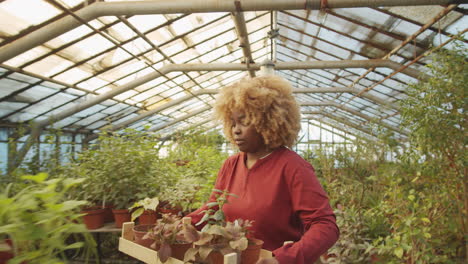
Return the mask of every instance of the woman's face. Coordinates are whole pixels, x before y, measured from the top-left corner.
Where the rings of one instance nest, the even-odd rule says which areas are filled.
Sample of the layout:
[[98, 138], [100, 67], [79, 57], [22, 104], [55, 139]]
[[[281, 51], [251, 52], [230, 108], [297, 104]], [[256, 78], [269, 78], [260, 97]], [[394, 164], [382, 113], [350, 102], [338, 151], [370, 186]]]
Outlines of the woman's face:
[[246, 117], [244, 113], [239, 111], [234, 111], [231, 116], [232, 124], [232, 132], [235, 143], [239, 148], [240, 151], [248, 153], [255, 153], [265, 151], [267, 147], [266, 146], [262, 137], [256, 130], [253, 125], [246, 123]]

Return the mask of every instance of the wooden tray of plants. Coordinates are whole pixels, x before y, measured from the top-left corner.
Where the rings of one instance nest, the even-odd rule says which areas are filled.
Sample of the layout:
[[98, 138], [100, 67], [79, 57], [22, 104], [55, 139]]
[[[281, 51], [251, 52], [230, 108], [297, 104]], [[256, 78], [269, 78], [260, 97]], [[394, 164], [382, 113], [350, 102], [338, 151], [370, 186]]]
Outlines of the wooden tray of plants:
[[[161, 262], [158, 256], [158, 252], [154, 250], [138, 244], [134, 242], [134, 231], [133, 233], [134, 222], [127, 222], [123, 224], [121, 237], [119, 239], [119, 251], [120, 251], [128, 255], [145, 263], [152, 264], [183, 264], [184, 262], [180, 260], [170, 257], [165, 263]], [[237, 253], [232, 253], [224, 255], [224, 264], [238, 264], [238, 259], [239, 257]], [[267, 258], [272, 256], [272, 252], [262, 249], [260, 252], [260, 258]]]

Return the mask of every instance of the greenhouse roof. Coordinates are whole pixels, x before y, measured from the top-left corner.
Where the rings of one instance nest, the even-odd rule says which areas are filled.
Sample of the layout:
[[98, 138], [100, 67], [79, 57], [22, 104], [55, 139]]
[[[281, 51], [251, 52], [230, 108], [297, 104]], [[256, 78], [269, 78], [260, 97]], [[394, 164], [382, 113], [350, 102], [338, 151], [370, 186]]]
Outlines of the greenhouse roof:
[[[128, 127], [141, 130], [146, 127], [163, 135], [193, 127], [214, 128], [211, 110], [218, 90], [246, 76], [260, 75], [274, 67], [276, 74], [288, 79], [292, 84], [304, 118], [320, 122], [358, 134], [373, 134], [373, 123], [378, 123], [401, 138], [407, 137], [407, 131], [401, 127], [398, 102], [405, 97], [405, 87], [419, 78], [427, 78], [428, 73], [424, 66], [431, 61], [426, 56], [432, 47], [449, 47], [456, 41], [467, 44], [467, 1], [382, 0], [378, 1], [340, 0], [276, 1], [244, 0], [99, 1], [67, 0], [7, 0], [0, 3], [0, 121], [2, 126], [16, 126], [22, 123], [34, 122], [38, 128], [58, 128], [68, 131], [94, 134], [103, 129], [119, 130]], [[454, 40], [456, 34], [461, 34], [461, 40]]]

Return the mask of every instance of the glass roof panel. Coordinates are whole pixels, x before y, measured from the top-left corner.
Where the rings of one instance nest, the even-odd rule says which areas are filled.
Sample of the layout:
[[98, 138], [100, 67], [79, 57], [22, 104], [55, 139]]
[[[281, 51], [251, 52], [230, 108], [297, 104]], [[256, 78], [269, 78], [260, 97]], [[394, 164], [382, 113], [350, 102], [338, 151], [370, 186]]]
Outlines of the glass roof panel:
[[[0, 115], [10, 122], [22, 121], [31, 119], [42, 120], [53, 114], [62, 112], [95, 97], [127, 84], [172, 63], [241, 63], [245, 61], [244, 52], [240, 46], [233, 17], [227, 12], [207, 12], [209, 13], [105, 16], [96, 18], [67, 32], [62, 33], [46, 42], [3, 62], [6, 67], [0, 69]], [[272, 11], [243, 12], [249, 36], [251, 55], [256, 63], [272, 58], [282, 62], [361, 60], [384, 58], [394, 47], [400, 47], [389, 59], [404, 65], [411, 63], [410, 68], [425, 71], [424, 66], [431, 59], [423, 57], [414, 62], [410, 62], [433, 45], [438, 45], [460, 30], [466, 30], [466, 15], [460, 11], [466, 7], [460, 5], [413, 39], [411, 35], [448, 7], [434, 6], [324, 9], [320, 10], [285, 10], [277, 12], [278, 25], [270, 25]], [[335, 102], [373, 118], [382, 118], [389, 124], [398, 125], [400, 117], [395, 110], [381, 106], [366, 95], [397, 104], [404, 95], [405, 86], [417, 79], [388, 68], [379, 67], [375, 69], [360, 68], [334, 69], [304, 69], [275, 71], [298, 88], [331, 87], [353, 87], [360, 91], [371, 89], [360, 97], [350, 93], [323, 93], [295, 94], [298, 100], [306, 102]], [[119, 94], [91, 108], [91, 112], [82, 111], [65, 118], [56, 124], [67, 128], [96, 130], [110, 122], [117, 123], [158, 107], [202, 89], [219, 89], [249, 74], [245, 71], [171, 72]], [[0, 30], [4, 33], [0, 37], [0, 46], [19, 41], [36, 29], [45, 28], [60, 17], [71, 15], [55, 7], [45, 0], [33, 1], [38, 14], [31, 14], [23, 8], [13, 8], [26, 0], [10, 0], [0, 3]], [[149, 121], [154, 127], [163, 122], [169, 122], [212, 104], [216, 94], [201, 95], [164, 110], [164, 117], [156, 113], [130, 126], [140, 129]], [[366, 127], [369, 121], [334, 107], [312, 107], [302, 107], [303, 111], [317, 110], [326, 111], [340, 118], [339, 121], [331, 121], [326, 117], [320, 117], [336, 124], [345, 119]], [[163, 130], [168, 132], [189, 127], [209, 116], [205, 112]], [[92, 4], [83, 0], [54, 0], [65, 8], [76, 7], [72, 12]], [[279, 35], [272, 42], [269, 32], [274, 27], [279, 28]], [[50, 77], [58, 83], [45, 83]], [[407, 45], [400, 46], [407, 39]], [[213, 124], [205, 123], [205, 128]]]

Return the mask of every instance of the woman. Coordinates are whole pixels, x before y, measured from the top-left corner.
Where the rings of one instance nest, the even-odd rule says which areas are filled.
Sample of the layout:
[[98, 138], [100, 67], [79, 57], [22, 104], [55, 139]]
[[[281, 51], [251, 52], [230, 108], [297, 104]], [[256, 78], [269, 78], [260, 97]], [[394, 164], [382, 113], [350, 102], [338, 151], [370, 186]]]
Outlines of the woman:
[[[226, 160], [219, 172], [215, 188], [236, 194], [239, 198], [231, 198], [223, 208], [228, 222], [239, 218], [253, 220], [252, 231], [255, 237], [264, 241], [263, 248], [273, 252], [274, 257], [270, 259], [260, 260], [259, 264], [279, 263], [284, 264], [309, 264], [314, 262], [338, 240], [339, 231], [326, 194], [316, 177], [312, 166], [289, 148], [295, 143], [300, 129], [300, 110], [292, 94], [292, 89], [288, 82], [276, 76], [266, 76], [243, 80], [233, 85], [222, 89], [215, 106], [215, 116], [223, 122], [225, 135], [233, 144], [237, 145], [240, 151]], [[190, 215], [194, 224], [203, 216], [199, 213], [207, 207], [203, 207]], [[292, 241], [295, 243], [283, 245], [285, 241]], [[214, 200], [214, 194], [209, 200]]]

